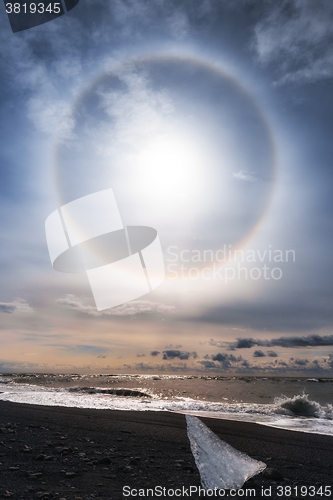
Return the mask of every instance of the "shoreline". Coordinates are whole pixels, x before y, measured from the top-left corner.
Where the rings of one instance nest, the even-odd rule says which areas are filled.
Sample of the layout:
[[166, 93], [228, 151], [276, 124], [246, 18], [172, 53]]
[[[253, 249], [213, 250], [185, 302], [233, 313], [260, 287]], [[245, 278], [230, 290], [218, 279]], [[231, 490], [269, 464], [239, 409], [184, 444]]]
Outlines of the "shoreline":
[[[123, 499], [123, 488], [126, 484], [132, 488], [151, 488], [158, 485], [170, 488], [200, 486], [200, 477], [191, 452], [186, 429], [185, 415], [169, 412], [103, 410], [33, 405], [0, 401], [0, 496], [23, 499], [45, 498], [83, 500], [96, 498], [100, 500]], [[284, 430], [251, 423], [202, 417], [202, 421], [222, 439], [237, 449], [279, 471], [284, 479], [275, 481], [258, 474], [246, 484], [256, 487], [260, 498], [260, 488], [273, 487], [272, 499], [277, 485], [296, 487], [311, 486], [318, 488], [332, 485], [333, 436], [306, 433]], [[326, 498], [321, 495], [310, 498]]]

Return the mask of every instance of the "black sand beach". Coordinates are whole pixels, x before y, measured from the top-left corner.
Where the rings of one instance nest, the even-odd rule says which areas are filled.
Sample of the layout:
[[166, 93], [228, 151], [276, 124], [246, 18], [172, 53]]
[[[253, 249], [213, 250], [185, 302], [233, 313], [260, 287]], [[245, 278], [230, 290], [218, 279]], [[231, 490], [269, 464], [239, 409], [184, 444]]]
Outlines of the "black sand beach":
[[[200, 487], [200, 478], [189, 446], [184, 415], [165, 412], [141, 412], [97, 410], [17, 404], [0, 401], [0, 497], [18, 499], [58, 499], [77, 500], [139, 498], [139, 489], [152, 488], [157, 485], [168, 489]], [[333, 437], [280, 430], [255, 424], [203, 418], [204, 422], [222, 439], [252, 457], [267, 463], [268, 467], [280, 472], [284, 479], [274, 479], [258, 475], [244, 486], [256, 491], [256, 498], [331, 498], [328, 487], [333, 484]], [[138, 495], [123, 495], [124, 485], [136, 490]], [[180, 498], [200, 498], [194, 492], [191, 497], [184, 494]], [[262, 495], [263, 486], [268, 495]], [[167, 495], [160, 498], [172, 498]]]

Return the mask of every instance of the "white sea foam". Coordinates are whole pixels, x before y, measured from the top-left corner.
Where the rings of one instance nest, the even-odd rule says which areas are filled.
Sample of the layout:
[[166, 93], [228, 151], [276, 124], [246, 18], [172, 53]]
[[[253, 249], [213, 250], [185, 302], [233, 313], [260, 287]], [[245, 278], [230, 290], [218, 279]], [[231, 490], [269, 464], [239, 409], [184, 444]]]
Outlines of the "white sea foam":
[[277, 412], [284, 413], [287, 411], [289, 415], [293, 416], [297, 416], [315, 418], [321, 418], [331, 420], [333, 420], [333, 406], [329, 404], [325, 407], [324, 407], [317, 402], [310, 400], [307, 394], [303, 393], [302, 395], [296, 395], [292, 398], [283, 397], [274, 399], [277, 406]]
[[40, 405], [100, 409], [138, 411], [170, 411], [214, 418], [251, 422], [297, 431], [333, 435], [333, 409], [332, 405], [323, 406], [316, 402], [310, 400], [306, 394], [297, 395], [292, 398], [283, 397], [275, 399], [274, 403], [269, 404], [249, 403], [210, 402], [201, 400], [196, 400], [189, 397], [173, 397], [159, 396], [151, 390], [139, 387], [128, 389], [110, 389], [94, 387], [54, 388], [47, 386], [38, 386], [10, 381], [2, 385], [0, 393], [0, 400], [22, 403]]

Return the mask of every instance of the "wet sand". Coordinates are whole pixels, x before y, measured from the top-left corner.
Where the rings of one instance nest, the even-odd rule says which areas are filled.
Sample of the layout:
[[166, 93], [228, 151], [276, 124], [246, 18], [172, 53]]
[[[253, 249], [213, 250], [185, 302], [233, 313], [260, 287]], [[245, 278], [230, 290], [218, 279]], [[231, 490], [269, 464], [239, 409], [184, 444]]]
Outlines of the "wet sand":
[[[200, 487], [200, 478], [189, 446], [184, 415], [167, 412], [142, 412], [99, 410], [40, 406], [11, 403], [0, 401], [0, 497], [18, 499], [55, 499], [78, 500], [139, 498], [139, 491], [157, 486], [171, 490], [182, 488]], [[255, 498], [333, 498], [333, 437], [275, 429], [255, 424], [203, 418], [204, 422], [222, 439], [250, 456], [266, 463], [268, 467], [278, 470], [284, 479], [277, 480], [259, 475], [244, 485], [256, 493]], [[278, 486], [291, 487], [291, 495], [277, 496]], [[331, 486], [332, 494], [320, 495], [320, 487]], [[172, 498], [171, 494], [160, 497], [145, 494], [140, 498]], [[183, 495], [177, 498], [203, 498], [193, 491], [192, 496]], [[137, 492], [125, 497], [129, 489], [124, 490], [125, 485]], [[306, 495], [301, 494], [301, 486], [309, 488]], [[264, 497], [262, 488], [268, 494]]]

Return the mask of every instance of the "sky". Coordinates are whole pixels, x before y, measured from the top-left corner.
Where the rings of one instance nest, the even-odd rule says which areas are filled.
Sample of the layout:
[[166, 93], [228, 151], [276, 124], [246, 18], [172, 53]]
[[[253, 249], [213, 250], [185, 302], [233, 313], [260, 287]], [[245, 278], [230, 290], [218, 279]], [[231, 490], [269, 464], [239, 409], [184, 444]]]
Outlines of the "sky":
[[[0, 276], [0, 372], [153, 373], [330, 376], [333, 368], [333, 269], [331, 261], [333, 238], [332, 156], [333, 98], [333, 5], [331, 0], [176, 0], [82, 0], [69, 12], [53, 21], [13, 34], [3, 3], [0, 7]], [[151, 292], [123, 304], [98, 312], [86, 272], [57, 272], [51, 265], [45, 233], [45, 221], [51, 213], [78, 198], [112, 188], [124, 226], [147, 226], [156, 229], [161, 244], [166, 274], [164, 281]]]

